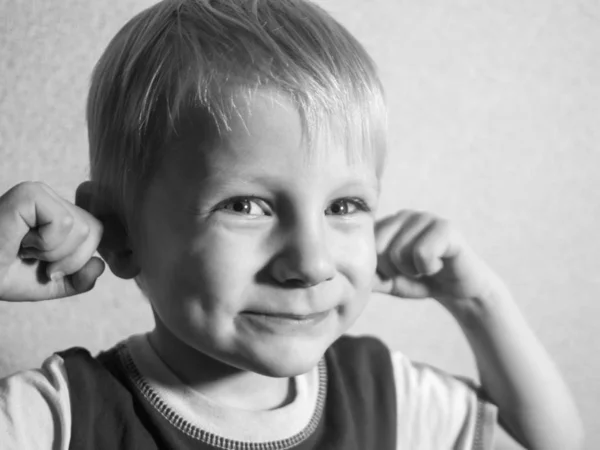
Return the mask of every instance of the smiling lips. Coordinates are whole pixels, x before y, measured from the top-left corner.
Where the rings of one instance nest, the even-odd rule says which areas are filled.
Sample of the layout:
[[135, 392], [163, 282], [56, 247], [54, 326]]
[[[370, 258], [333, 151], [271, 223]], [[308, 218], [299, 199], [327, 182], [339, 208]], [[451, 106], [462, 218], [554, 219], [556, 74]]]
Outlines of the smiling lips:
[[240, 316], [244, 318], [244, 322], [249, 325], [255, 330], [280, 336], [287, 335], [313, 335], [323, 333], [325, 324], [329, 323], [329, 319], [333, 317], [333, 311], [337, 308], [332, 308], [321, 312], [306, 314], [302, 314], [286, 312], [281, 312], [270, 310], [266, 311], [262, 310], [249, 310], [242, 312]]
[[270, 318], [286, 320], [295, 321], [301, 321], [312, 320], [320, 318], [328, 314], [330, 310], [308, 314], [284, 313], [280, 313], [261, 311], [244, 311], [244, 314], [256, 315], [257, 316], [262, 316]]

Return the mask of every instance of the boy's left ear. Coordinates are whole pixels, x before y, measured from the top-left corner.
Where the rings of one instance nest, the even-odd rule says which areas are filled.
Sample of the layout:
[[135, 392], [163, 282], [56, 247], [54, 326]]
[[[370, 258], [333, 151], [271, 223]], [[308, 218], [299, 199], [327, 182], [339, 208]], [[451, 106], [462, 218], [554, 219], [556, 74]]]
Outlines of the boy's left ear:
[[117, 276], [124, 279], [131, 279], [138, 275], [140, 271], [125, 225], [109, 199], [104, 197], [100, 190], [95, 188], [91, 181], [87, 181], [80, 184], [76, 191], [75, 204], [92, 215], [103, 224], [103, 234], [97, 250], [109, 266], [112, 272]]

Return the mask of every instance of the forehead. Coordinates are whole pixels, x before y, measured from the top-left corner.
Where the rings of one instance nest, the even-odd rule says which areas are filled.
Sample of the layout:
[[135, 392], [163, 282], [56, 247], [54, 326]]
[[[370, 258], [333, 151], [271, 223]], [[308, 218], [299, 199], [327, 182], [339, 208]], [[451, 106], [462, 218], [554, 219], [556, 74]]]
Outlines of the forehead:
[[177, 144], [165, 162], [171, 167], [172, 175], [206, 179], [221, 175], [247, 175], [251, 172], [271, 173], [277, 175], [301, 171], [307, 174], [314, 174], [316, 169], [333, 169], [340, 178], [352, 176], [367, 179], [373, 184], [378, 184], [377, 162], [373, 154], [360, 147], [357, 139], [353, 148], [349, 147], [342, 121], [333, 119], [310, 130], [297, 105], [287, 96], [271, 90], [261, 89], [250, 95], [239, 95], [234, 98], [235, 106], [225, 130], [216, 131], [207, 126], [207, 115], [201, 111], [191, 111], [186, 118], [187, 124], [181, 133]]

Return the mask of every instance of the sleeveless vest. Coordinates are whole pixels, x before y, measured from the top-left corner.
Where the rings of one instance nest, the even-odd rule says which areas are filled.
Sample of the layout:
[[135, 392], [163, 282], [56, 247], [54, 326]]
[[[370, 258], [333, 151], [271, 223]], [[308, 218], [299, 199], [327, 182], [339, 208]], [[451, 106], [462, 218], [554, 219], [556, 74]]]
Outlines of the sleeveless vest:
[[63, 358], [69, 382], [72, 419], [72, 434], [69, 450], [139, 450], [180, 449], [214, 450], [219, 449], [244, 450], [395, 450], [397, 421], [395, 389], [390, 351], [381, 341], [371, 337], [358, 337], [342, 336], [325, 353], [327, 385], [320, 416], [302, 435], [281, 441], [258, 443], [241, 442], [217, 437], [197, 428], [178, 416], [167, 407], [157, 408], [152, 405], [129, 376], [118, 353], [118, 347], [99, 354], [95, 359], [86, 349], [73, 348], [58, 354]]

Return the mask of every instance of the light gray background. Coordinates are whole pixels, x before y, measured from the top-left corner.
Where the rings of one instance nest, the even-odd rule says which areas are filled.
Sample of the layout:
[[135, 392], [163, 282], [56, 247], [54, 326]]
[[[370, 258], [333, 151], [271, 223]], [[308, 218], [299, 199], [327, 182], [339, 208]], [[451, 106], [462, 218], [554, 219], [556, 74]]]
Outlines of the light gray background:
[[[541, 0], [321, 0], [322, 4], [364, 43], [380, 67], [389, 98], [391, 155], [384, 181], [382, 214], [401, 208], [427, 209], [451, 219], [468, 236], [471, 243], [509, 283], [525, 315], [563, 372], [573, 390], [586, 423], [589, 449], [600, 448], [600, 426], [599, 290], [600, 160], [600, 4], [598, 0], [565, 1]], [[21, 180], [42, 180], [72, 200], [75, 186], [87, 177], [87, 150], [84, 107], [90, 72], [108, 41], [130, 16], [151, 4], [151, 0], [103, 1], [65, 0], [0, 0], [0, 193]], [[16, 370], [37, 365], [53, 351], [77, 344], [97, 351], [125, 336], [151, 327], [150, 309], [133, 285], [105, 273], [93, 292], [77, 298], [38, 304], [0, 304], [0, 377]], [[449, 315], [431, 301], [414, 302], [375, 296], [353, 332], [375, 334], [410, 356], [462, 374], [475, 375], [474, 364], [467, 344]]]

